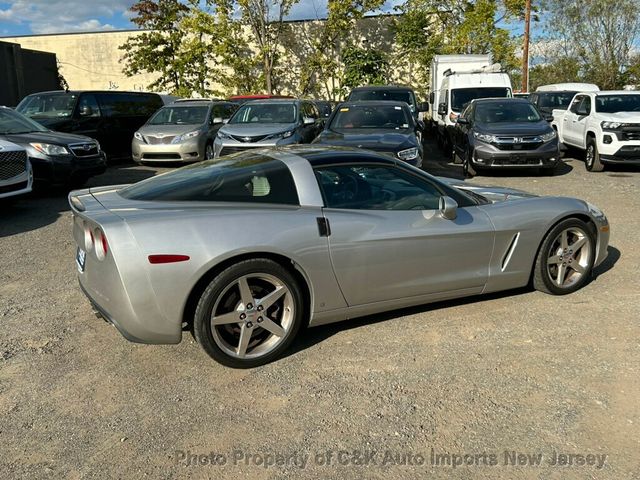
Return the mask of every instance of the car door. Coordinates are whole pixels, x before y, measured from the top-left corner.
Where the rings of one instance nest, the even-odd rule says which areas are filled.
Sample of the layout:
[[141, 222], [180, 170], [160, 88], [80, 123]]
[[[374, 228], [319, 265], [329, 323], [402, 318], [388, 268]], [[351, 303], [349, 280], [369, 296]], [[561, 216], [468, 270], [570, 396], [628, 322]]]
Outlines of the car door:
[[475, 104], [471, 103], [462, 111], [459, 118], [467, 119], [465, 120], [469, 123], [455, 123], [453, 139], [455, 152], [460, 158], [463, 158], [466, 144], [466, 138], [473, 125], [474, 109]]
[[438, 204], [443, 192], [435, 183], [406, 169], [386, 164], [344, 164], [316, 167], [316, 176], [321, 187], [325, 203], [323, 213], [330, 229], [329, 240], [331, 258], [336, 277], [348, 304], [352, 306], [437, 293], [459, 291], [470, 294], [481, 292], [486, 284], [495, 233], [488, 216], [476, 206], [459, 207], [456, 220], [448, 220], [439, 215]]
[[571, 103], [570, 107], [565, 113], [563, 120], [562, 131], [562, 135], [564, 142], [576, 146], [580, 145], [578, 134], [578, 109], [585, 95], [576, 95]]
[[576, 120], [573, 126], [573, 131], [575, 134], [576, 145], [582, 148], [586, 148], [586, 140], [587, 120], [591, 112], [592, 105], [591, 104], [591, 97], [588, 95], [584, 95], [582, 100], [577, 109], [576, 114]]
[[95, 139], [103, 145], [105, 135], [101, 110], [94, 94], [84, 93], [79, 96], [73, 115], [71, 133], [87, 136]]

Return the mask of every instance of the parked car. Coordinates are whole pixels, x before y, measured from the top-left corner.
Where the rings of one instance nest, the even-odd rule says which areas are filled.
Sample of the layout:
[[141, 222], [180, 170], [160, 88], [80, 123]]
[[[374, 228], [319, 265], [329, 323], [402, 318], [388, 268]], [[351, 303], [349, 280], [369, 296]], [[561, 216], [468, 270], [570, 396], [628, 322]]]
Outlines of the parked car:
[[418, 115], [421, 109], [417, 103], [416, 97], [412, 88], [404, 86], [383, 85], [377, 86], [365, 86], [352, 89], [347, 99], [347, 102], [380, 100], [393, 101], [398, 101], [407, 103], [415, 120], [418, 121]]
[[312, 100], [318, 110], [321, 117], [324, 118], [328, 118], [331, 114], [336, 104], [336, 102], [324, 100]]
[[214, 143], [214, 155], [218, 157], [249, 149], [312, 142], [323, 128], [324, 122], [312, 101], [289, 99], [267, 99], [249, 102], [242, 105], [225, 126], [220, 129]]
[[135, 132], [160, 108], [165, 104], [159, 94], [152, 93], [109, 91], [54, 91], [29, 95], [21, 101], [16, 110], [52, 130], [91, 137], [99, 142], [109, 159], [118, 158], [129, 158], [131, 154], [131, 140]]
[[103, 173], [106, 169], [106, 157], [99, 144], [96, 140], [83, 136], [52, 131], [23, 115], [11, 109], [4, 107], [0, 107], [0, 137], [25, 148], [28, 154], [33, 170], [33, 175], [37, 186], [46, 186], [65, 185], [80, 186], [86, 182], [88, 178]]
[[554, 109], [559, 109], [566, 110], [577, 93], [584, 91], [599, 91], [599, 88], [593, 84], [571, 83], [564, 83], [541, 86], [535, 92], [531, 94], [529, 100], [544, 114], [552, 115]]
[[466, 106], [474, 99], [489, 98], [508, 98], [512, 97], [511, 81], [509, 75], [501, 71], [498, 64], [479, 71], [446, 71], [439, 90], [437, 117], [437, 138], [438, 144], [448, 157], [453, 153], [453, 136], [457, 118]]
[[0, 200], [28, 193], [32, 190], [33, 177], [30, 163], [28, 159], [26, 150], [18, 145], [12, 143], [0, 138]]
[[554, 120], [552, 125], [557, 129], [560, 143], [586, 151], [585, 158], [585, 166], [588, 171], [599, 172], [603, 170], [606, 164], [640, 165], [640, 93], [633, 91], [597, 91], [577, 94], [567, 110], [553, 110]]
[[454, 151], [456, 156], [462, 160], [464, 172], [468, 176], [472, 176], [481, 169], [500, 168], [535, 168], [551, 175], [559, 163], [560, 155], [557, 134], [549, 123], [553, 117], [545, 117], [528, 100], [511, 98], [509, 99], [484, 99], [474, 100], [466, 107], [458, 118], [454, 132]]
[[191, 162], [214, 158], [214, 140], [219, 129], [232, 115], [238, 108], [236, 104], [230, 102], [205, 100], [180, 100], [158, 110], [134, 135], [131, 148], [133, 160], [138, 163], [149, 162]]
[[302, 327], [321, 325], [398, 308], [522, 287], [532, 282], [536, 289], [554, 295], [570, 294], [588, 283], [592, 269], [606, 258], [610, 227], [604, 214], [596, 207], [575, 198], [522, 196], [516, 190], [513, 202], [503, 187], [493, 201], [452, 186], [395, 158], [358, 149], [312, 146], [295, 146], [286, 148], [254, 150], [231, 156], [224, 162], [202, 162], [127, 186], [108, 186], [72, 192], [69, 197], [73, 215], [73, 236], [77, 245], [76, 260], [81, 288], [101, 315], [131, 341], [155, 344], [180, 343], [186, 322], [192, 326], [197, 341], [212, 358], [226, 365], [244, 368], [258, 366], [281, 356]]
[[514, 98], [529, 99], [531, 95], [529, 92], [514, 92], [513, 95]]
[[284, 95], [262, 94], [250, 94], [248, 95], [237, 95], [229, 97], [228, 101], [241, 105], [247, 102], [255, 100], [278, 99], [283, 99], [285, 98], [290, 99], [295, 98], [290, 96]]
[[390, 101], [359, 101], [340, 104], [326, 123], [325, 128], [313, 143], [324, 145], [345, 146], [356, 147], [385, 153], [418, 167], [422, 166], [423, 156], [423, 146], [417, 135], [422, 131], [424, 124], [415, 121], [406, 102]]

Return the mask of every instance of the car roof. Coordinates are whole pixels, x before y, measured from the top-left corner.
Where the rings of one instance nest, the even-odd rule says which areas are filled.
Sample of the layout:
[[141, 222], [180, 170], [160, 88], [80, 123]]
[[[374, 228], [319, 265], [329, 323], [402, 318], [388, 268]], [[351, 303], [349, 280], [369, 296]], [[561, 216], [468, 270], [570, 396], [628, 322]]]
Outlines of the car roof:
[[412, 87], [407, 86], [395, 85], [370, 85], [366, 86], [356, 87], [350, 91], [356, 91], [379, 90], [401, 90], [405, 91], [409, 90], [413, 91]]
[[513, 103], [524, 103], [528, 104], [532, 103], [526, 98], [506, 97], [493, 97], [489, 98], [485, 98], [475, 99], [471, 101], [476, 104], [481, 103], [486, 103], [505, 102], [505, 101]]
[[408, 104], [402, 101], [388, 100], [356, 100], [350, 101], [343, 102], [338, 106], [342, 107], [371, 106], [396, 106], [404, 108], [409, 108]]
[[176, 101], [169, 104], [165, 105], [165, 107], [174, 106], [186, 107], [193, 106], [208, 106], [214, 104], [221, 104], [236, 105], [231, 102], [219, 100], [200, 99], [194, 100], [195, 100], [184, 101], [186, 100]]
[[244, 103], [243, 105], [260, 104], [288, 104], [299, 103], [303, 100], [292, 98], [267, 98], [263, 99], [252, 100]]

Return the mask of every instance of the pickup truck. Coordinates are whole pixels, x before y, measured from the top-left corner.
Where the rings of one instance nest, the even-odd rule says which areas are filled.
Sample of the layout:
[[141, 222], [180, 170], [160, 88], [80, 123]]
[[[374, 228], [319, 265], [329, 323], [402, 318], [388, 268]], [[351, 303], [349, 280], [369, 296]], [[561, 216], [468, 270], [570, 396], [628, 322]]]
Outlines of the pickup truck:
[[628, 91], [599, 91], [576, 94], [567, 110], [553, 110], [553, 120], [552, 125], [557, 131], [559, 139], [564, 145], [580, 149], [585, 151], [585, 166], [588, 171], [599, 172], [603, 170], [606, 164], [617, 164], [640, 165], [640, 92]]

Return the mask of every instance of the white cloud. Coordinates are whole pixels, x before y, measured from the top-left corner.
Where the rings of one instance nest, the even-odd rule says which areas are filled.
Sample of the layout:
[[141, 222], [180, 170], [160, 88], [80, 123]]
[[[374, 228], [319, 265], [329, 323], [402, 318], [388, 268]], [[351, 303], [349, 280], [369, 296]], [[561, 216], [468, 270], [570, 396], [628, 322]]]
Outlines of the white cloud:
[[114, 29], [114, 25], [108, 22], [114, 15], [119, 19], [123, 11], [127, 10], [134, 2], [134, 0], [11, 0], [8, 8], [0, 9], [0, 20], [16, 24], [28, 25], [33, 33], [44, 33]]

